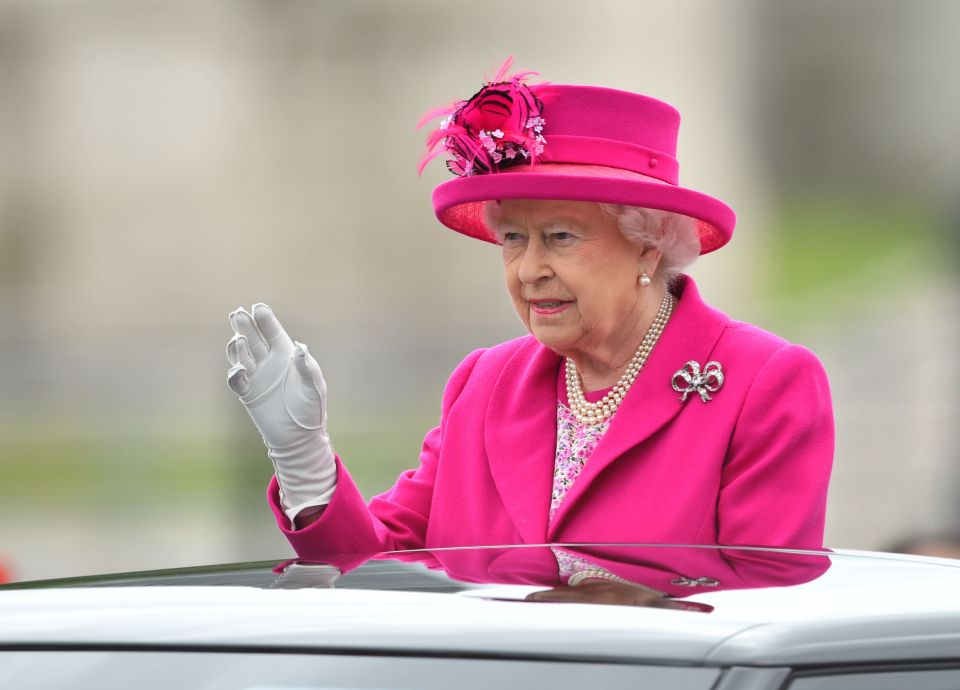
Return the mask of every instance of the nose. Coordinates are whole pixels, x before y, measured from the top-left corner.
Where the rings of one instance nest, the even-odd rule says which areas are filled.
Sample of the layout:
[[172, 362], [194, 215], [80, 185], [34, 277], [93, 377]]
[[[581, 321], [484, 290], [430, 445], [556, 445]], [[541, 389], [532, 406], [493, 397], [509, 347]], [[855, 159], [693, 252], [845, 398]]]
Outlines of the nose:
[[544, 245], [539, 239], [534, 236], [528, 240], [519, 263], [518, 276], [521, 282], [525, 284], [534, 284], [543, 279], [551, 277], [553, 274]]

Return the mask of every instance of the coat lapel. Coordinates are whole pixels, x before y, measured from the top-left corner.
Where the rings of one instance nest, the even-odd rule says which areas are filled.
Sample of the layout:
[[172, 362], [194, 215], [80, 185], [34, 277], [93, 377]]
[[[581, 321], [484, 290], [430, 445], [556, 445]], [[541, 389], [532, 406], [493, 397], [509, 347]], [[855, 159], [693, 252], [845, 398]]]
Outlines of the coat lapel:
[[640, 373], [629, 390], [609, 427], [565, 497], [549, 526], [547, 537], [551, 541], [573, 507], [584, 497], [593, 481], [615, 460], [633, 447], [641, 443], [672, 419], [682, 408], [679, 395], [671, 386], [672, 375], [688, 361], [695, 360], [704, 365], [730, 318], [703, 303], [693, 280], [684, 275], [678, 287], [680, 297], [670, 320]]
[[555, 456], [556, 434], [556, 382], [561, 361], [559, 356], [530, 337], [513, 355], [503, 368], [493, 388], [485, 417], [484, 436], [491, 473], [506, 510], [525, 543], [541, 543], [545, 541]]

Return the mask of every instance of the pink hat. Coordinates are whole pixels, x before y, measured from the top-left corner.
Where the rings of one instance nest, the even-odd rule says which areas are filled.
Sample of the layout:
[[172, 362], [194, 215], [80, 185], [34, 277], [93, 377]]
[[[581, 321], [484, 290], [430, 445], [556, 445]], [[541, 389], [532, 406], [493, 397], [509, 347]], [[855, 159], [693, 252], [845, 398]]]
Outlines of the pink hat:
[[433, 192], [433, 205], [438, 220], [459, 233], [498, 244], [496, 234], [485, 224], [484, 201], [508, 199], [546, 199], [602, 202], [658, 209], [691, 217], [697, 221], [702, 255], [728, 243], [735, 224], [735, 213], [718, 199], [679, 186], [676, 146], [680, 115], [671, 105], [645, 96], [609, 88], [549, 84], [525, 85], [526, 78], [537, 73], [523, 72], [505, 77], [513, 59], [508, 59], [495, 77], [471, 98], [428, 113], [418, 126], [438, 116], [445, 116], [438, 129], [430, 133], [420, 170], [436, 155], [448, 153], [447, 166], [458, 178], [438, 185]]

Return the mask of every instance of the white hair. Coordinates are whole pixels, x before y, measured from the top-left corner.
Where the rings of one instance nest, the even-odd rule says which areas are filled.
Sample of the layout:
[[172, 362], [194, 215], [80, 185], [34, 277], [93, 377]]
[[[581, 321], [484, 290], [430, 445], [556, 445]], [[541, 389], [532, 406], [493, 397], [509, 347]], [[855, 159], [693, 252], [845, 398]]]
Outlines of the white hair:
[[625, 205], [600, 203], [601, 210], [617, 219], [619, 229], [627, 240], [638, 246], [657, 250], [662, 254], [656, 273], [657, 277], [665, 281], [668, 286], [672, 287], [684, 269], [693, 263], [700, 254], [701, 247], [696, 220], [690, 217], [661, 210]]
[[[654, 277], [663, 280], [669, 287], [673, 286], [684, 269], [694, 262], [699, 255], [701, 248], [696, 220], [687, 216], [660, 210], [619, 204], [599, 203], [601, 210], [616, 219], [620, 231], [627, 240], [640, 247], [653, 249], [661, 252], [661, 258]], [[501, 212], [499, 201], [489, 201], [484, 204], [484, 213], [487, 226], [495, 232], [501, 243], [503, 239], [499, 223]]]

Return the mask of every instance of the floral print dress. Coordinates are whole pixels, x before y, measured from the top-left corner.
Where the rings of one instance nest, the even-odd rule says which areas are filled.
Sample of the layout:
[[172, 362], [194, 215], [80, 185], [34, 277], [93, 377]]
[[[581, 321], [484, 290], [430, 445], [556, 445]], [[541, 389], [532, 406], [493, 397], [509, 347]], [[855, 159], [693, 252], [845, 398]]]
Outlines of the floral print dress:
[[[549, 520], [552, 521], [559, 506], [577, 478], [602, 437], [609, 427], [609, 420], [597, 425], [589, 425], [579, 422], [570, 408], [560, 399], [557, 406], [557, 434], [555, 464], [549, 514]], [[597, 398], [603, 397], [604, 390]], [[595, 394], [588, 396], [592, 399]]]

